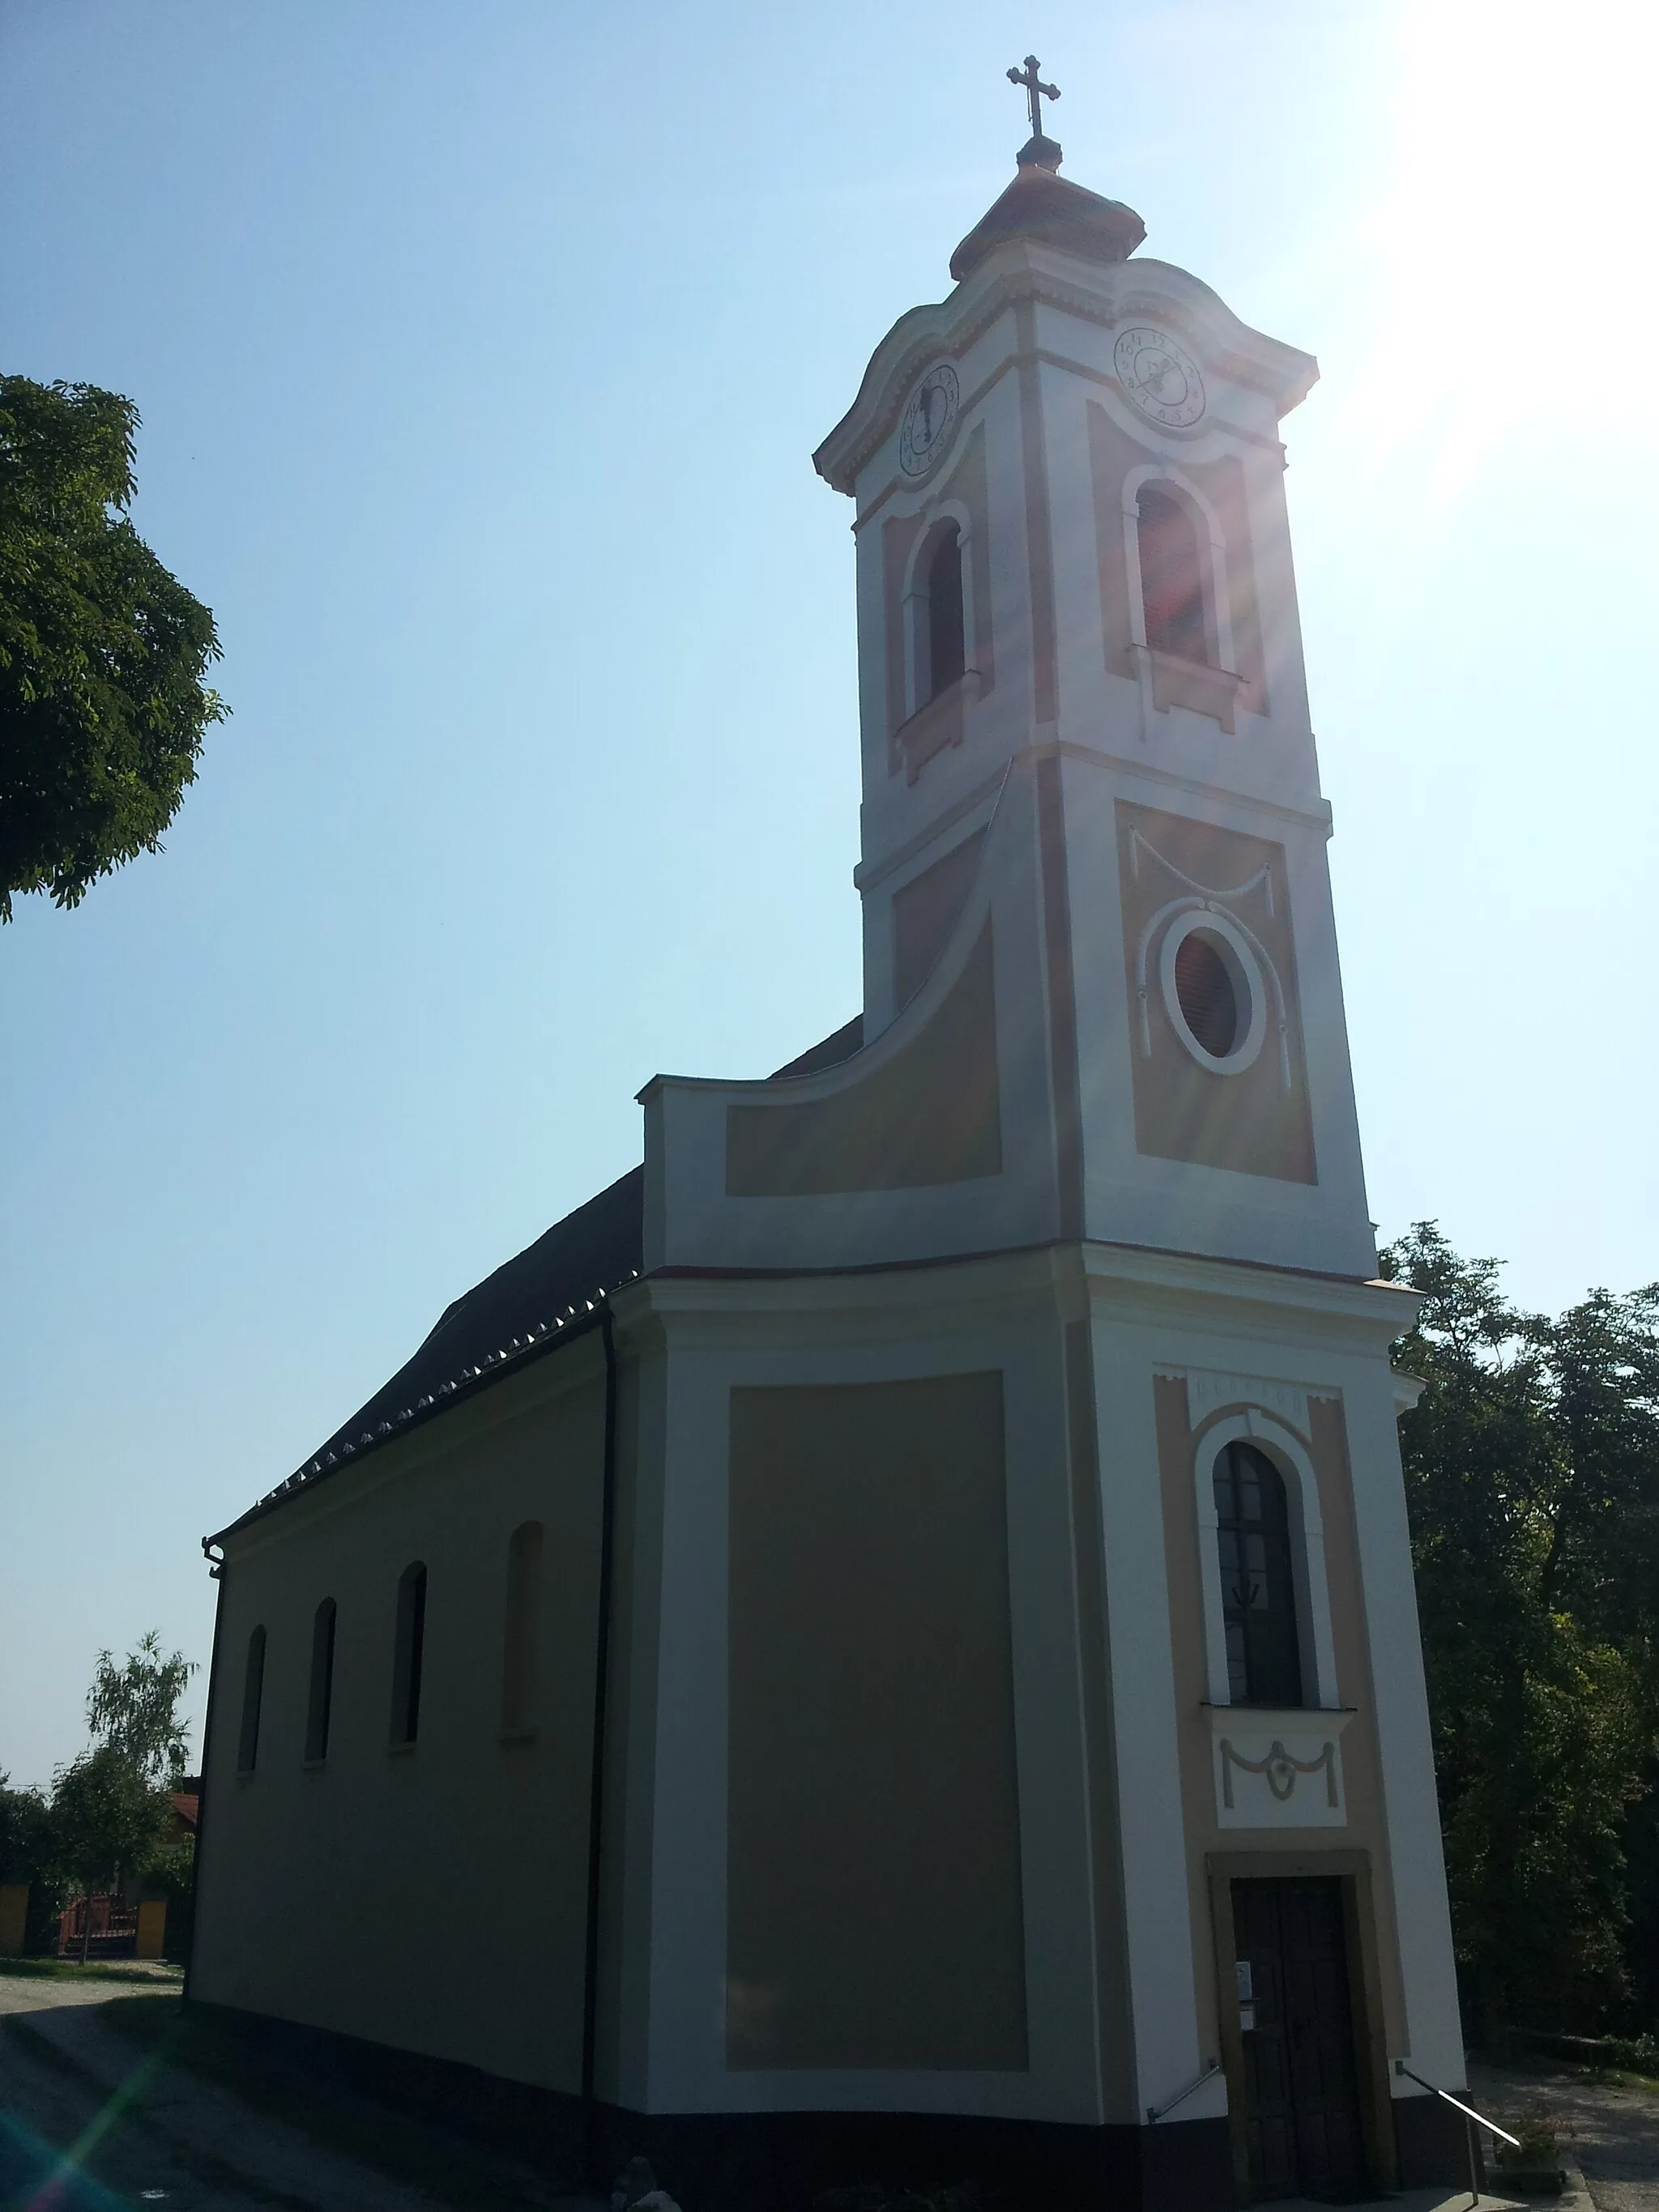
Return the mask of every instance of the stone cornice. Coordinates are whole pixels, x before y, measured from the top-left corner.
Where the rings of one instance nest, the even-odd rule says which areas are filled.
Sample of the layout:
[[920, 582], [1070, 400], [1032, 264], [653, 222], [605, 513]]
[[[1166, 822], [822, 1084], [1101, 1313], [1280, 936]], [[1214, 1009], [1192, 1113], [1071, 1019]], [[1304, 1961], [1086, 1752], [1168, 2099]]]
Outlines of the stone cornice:
[[1027, 243], [1015, 242], [999, 249], [945, 301], [913, 308], [895, 325], [872, 356], [854, 404], [814, 453], [815, 466], [834, 489], [852, 495], [858, 474], [894, 428], [905, 396], [919, 370], [943, 352], [959, 356], [1001, 315], [1019, 301], [1035, 300], [1109, 329], [1131, 315], [1156, 313], [1189, 341], [1218, 373], [1267, 397], [1281, 416], [1304, 397], [1319, 374], [1314, 357], [1249, 328], [1210, 289], [1188, 272], [1160, 261], [1132, 259], [1103, 268]]

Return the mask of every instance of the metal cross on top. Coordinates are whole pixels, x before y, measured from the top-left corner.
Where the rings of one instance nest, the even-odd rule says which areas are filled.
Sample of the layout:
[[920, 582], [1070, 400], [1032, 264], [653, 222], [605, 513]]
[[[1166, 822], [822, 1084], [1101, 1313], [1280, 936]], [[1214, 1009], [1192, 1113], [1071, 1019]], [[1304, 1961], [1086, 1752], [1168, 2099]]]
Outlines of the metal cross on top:
[[1054, 101], [1060, 97], [1060, 88], [1040, 80], [1040, 62], [1033, 54], [1025, 57], [1023, 70], [1010, 67], [1006, 72], [1009, 81], [1024, 90], [1027, 96], [1032, 138], [1043, 137], [1040, 102], [1043, 97]]

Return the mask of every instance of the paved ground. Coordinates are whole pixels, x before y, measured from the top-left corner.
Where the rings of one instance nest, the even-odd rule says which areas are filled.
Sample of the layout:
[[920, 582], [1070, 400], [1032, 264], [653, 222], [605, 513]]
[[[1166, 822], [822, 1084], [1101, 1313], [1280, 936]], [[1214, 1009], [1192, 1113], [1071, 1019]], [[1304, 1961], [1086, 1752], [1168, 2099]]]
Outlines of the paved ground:
[[0, 2209], [50, 2202], [55, 2212], [117, 2212], [117, 2208], [154, 2206], [161, 2212], [588, 2212], [556, 2194], [545, 2176], [350, 2098], [331, 2097], [326, 2083], [296, 2096], [292, 2078], [251, 2098], [173, 2060], [177, 1977], [148, 1987], [132, 1981], [27, 1980], [0, 1973]]
[[1659, 2212], [1659, 2090], [1625, 2086], [1578, 2070], [1540, 2064], [1534, 2069], [1470, 2066], [1471, 2101], [1501, 2123], [1532, 2100], [1543, 2104], [1556, 2120], [1564, 2148], [1581, 2170], [1596, 2212]]
[[[162, 2212], [592, 2212], [557, 2193], [549, 2176], [356, 2100], [274, 2075], [246, 2094], [176, 2062], [177, 1975], [164, 1968], [140, 1978], [126, 1973], [59, 1979], [0, 1972], [0, 2212], [49, 2200], [56, 2212], [110, 2212], [149, 2205]], [[1471, 2069], [1472, 2101], [1501, 2122], [1540, 2100], [1557, 2120], [1565, 2149], [1583, 2171], [1590, 2199], [1557, 2201], [1559, 2212], [1659, 2212], [1659, 2092], [1606, 2081], [1570, 2069]], [[1395, 2212], [1470, 2212], [1468, 2191], [1417, 2191], [1390, 2200]], [[1484, 2196], [1480, 2212], [1503, 2212], [1517, 2200]], [[1315, 2212], [1315, 2208], [1285, 2205], [1275, 2212]]]
[[147, 1993], [176, 1995], [182, 1984], [182, 1971], [173, 1966], [126, 1961], [118, 1969], [91, 1968], [82, 1976], [50, 1976], [23, 1972], [22, 1967], [33, 1962], [0, 1961], [0, 2017], [63, 2005], [81, 2006], [119, 1996]]

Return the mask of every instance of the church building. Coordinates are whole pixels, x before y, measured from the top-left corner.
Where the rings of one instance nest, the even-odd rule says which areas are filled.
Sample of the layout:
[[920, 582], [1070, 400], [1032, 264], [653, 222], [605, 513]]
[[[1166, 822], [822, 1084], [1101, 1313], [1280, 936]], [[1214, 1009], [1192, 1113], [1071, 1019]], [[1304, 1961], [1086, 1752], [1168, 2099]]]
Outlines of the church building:
[[954, 250], [946, 296], [901, 316], [814, 459], [854, 512], [862, 769], [863, 1013], [765, 1081], [657, 1075], [643, 1089], [643, 1163], [451, 1305], [408, 1364], [299, 1470], [208, 1542], [219, 1580], [191, 2002], [540, 2133], [551, 2171], [607, 2172], [640, 2154], [689, 2212], [801, 2212], [837, 2186], [972, 2184], [1002, 2203], [1189, 2211], [1458, 2178], [1457, 2116], [1418, 2085], [1461, 2086], [1463, 2058], [1395, 1419], [1418, 1388], [1389, 1364], [1413, 1297], [1375, 1278], [1290, 543], [1279, 424], [1316, 380], [1311, 357], [1247, 325], [1197, 277], [1142, 253], [1139, 216], [1063, 178], [1027, 62], [1033, 133], [1008, 187]]

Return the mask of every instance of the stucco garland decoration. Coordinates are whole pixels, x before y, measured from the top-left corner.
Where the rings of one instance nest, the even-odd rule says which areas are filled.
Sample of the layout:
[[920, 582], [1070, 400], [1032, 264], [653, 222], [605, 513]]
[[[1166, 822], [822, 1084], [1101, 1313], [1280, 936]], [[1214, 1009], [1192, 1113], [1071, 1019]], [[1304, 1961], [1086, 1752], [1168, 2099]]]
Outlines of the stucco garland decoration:
[[1188, 895], [1166, 902], [1152, 915], [1142, 930], [1136, 953], [1135, 980], [1142, 1055], [1150, 1058], [1152, 1047], [1148, 1000], [1147, 966], [1153, 942], [1165, 927], [1180, 915], [1203, 909], [1224, 916], [1242, 936], [1261, 966], [1271, 988], [1279, 1048], [1281, 1088], [1287, 1091], [1292, 1088], [1286, 1002], [1277, 969], [1261, 940], [1240, 915], [1234, 902], [1260, 890], [1269, 917], [1275, 914], [1272, 867], [1267, 862], [1237, 887], [1212, 888], [1196, 882], [1160, 853], [1133, 823], [1127, 835], [1131, 878], [1139, 879], [1139, 854], [1143, 851], [1185, 888]]
[[1223, 1779], [1224, 1804], [1227, 1809], [1235, 1809], [1231, 1769], [1263, 1776], [1275, 1801], [1285, 1803], [1291, 1797], [1298, 1776], [1325, 1772], [1328, 1806], [1334, 1810], [1339, 1806], [1334, 1741], [1327, 1741], [1319, 1756], [1311, 1761], [1299, 1760], [1288, 1752], [1282, 1741], [1275, 1739], [1262, 1760], [1250, 1760], [1237, 1752], [1229, 1740], [1220, 1739]]

